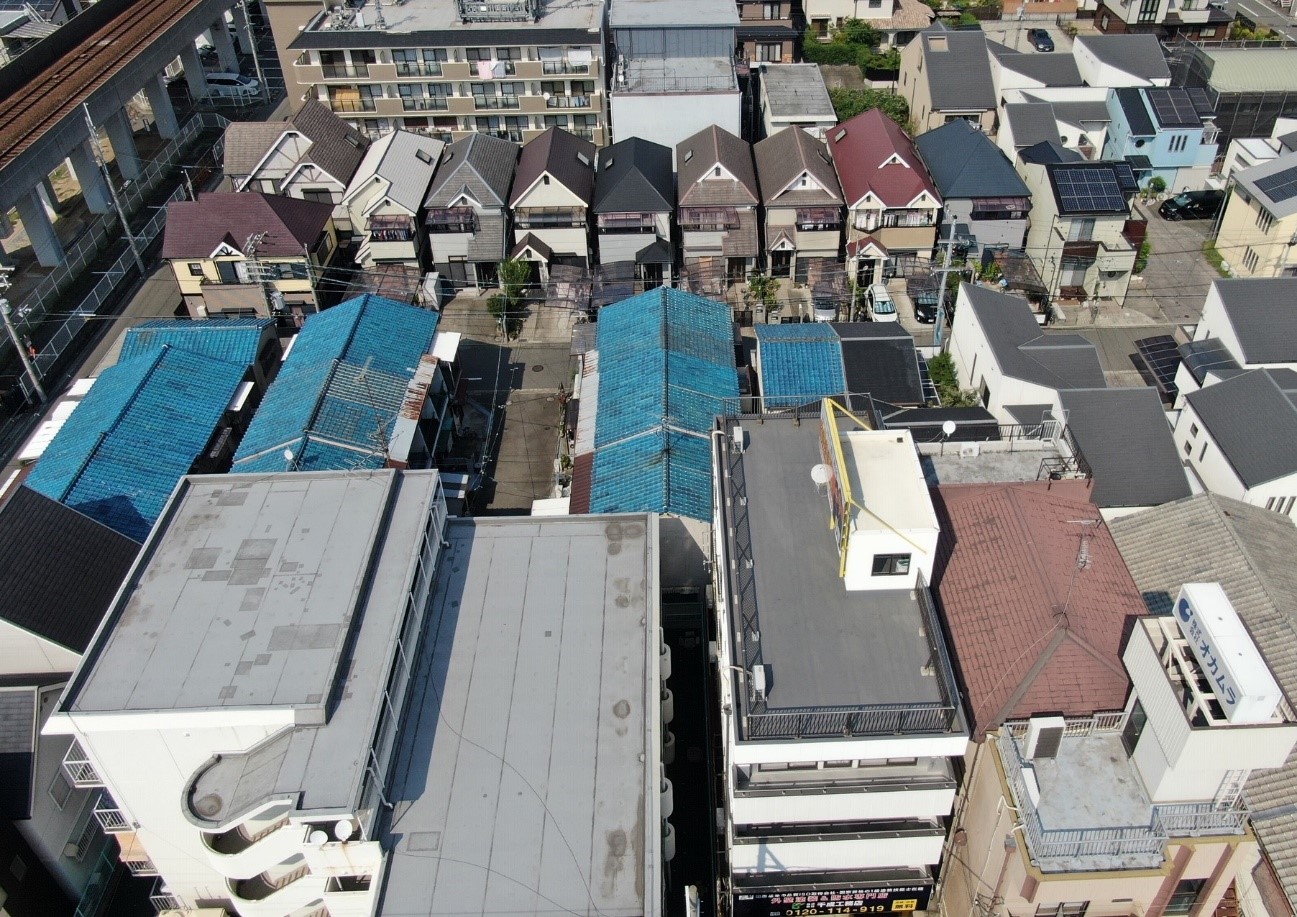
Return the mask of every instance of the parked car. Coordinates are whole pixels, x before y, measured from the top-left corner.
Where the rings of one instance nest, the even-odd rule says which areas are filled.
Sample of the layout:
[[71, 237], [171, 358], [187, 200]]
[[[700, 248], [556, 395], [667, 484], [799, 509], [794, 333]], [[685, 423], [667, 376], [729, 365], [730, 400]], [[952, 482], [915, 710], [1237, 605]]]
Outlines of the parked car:
[[1039, 52], [1052, 52], [1056, 49], [1053, 40], [1046, 29], [1040, 28], [1028, 29], [1028, 42]]
[[812, 302], [812, 313], [815, 322], [833, 322], [837, 320], [837, 308], [834, 302], [830, 300], [824, 300], [817, 298]]
[[867, 303], [870, 320], [877, 322], [898, 322], [898, 316], [896, 306], [885, 284], [878, 283], [870, 286], [867, 296]]
[[1224, 192], [1216, 190], [1202, 190], [1182, 193], [1163, 202], [1159, 208], [1159, 215], [1166, 220], [1212, 219], [1217, 216], [1224, 201]]
[[224, 72], [213, 72], [205, 74], [207, 86], [207, 94], [208, 98], [248, 99], [256, 96], [261, 88], [257, 80], [239, 74]]
[[911, 300], [914, 306], [915, 318], [919, 323], [928, 324], [934, 324], [936, 320], [938, 293], [936, 289], [920, 291], [916, 294], [911, 294]]

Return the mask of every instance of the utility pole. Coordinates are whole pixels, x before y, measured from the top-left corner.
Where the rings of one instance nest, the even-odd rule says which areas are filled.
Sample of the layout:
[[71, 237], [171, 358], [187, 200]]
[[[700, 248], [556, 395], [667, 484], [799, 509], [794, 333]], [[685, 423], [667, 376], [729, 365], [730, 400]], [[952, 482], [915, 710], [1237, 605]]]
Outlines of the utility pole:
[[116, 212], [122, 225], [123, 232], [142, 277], [147, 277], [147, 272], [138, 241], [132, 232], [127, 216], [122, 206], [98, 142], [98, 131], [92, 120], [87, 103], [83, 103], [82, 108], [89, 135], [89, 142], [94, 159], [107, 186]]
[[259, 86], [259, 94], [265, 93], [267, 99], [269, 97], [269, 92], [261, 66], [259, 56], [257, 35], [253, 31], [250, 13], [247, 0], [241, 0], [235, 5], [242, 11], [244, 24], [252, 55]]
[[244, 251], [245, 261], [245, 268], [251, 281], [257, 283], [261, 289], [265, 300], [269, 315], [273, 316], [277, 313], [276, 290], [273, 281], [267, 275], [257, 256], [257, 250], [267, 234], [264, 230], [253, 234], [247, 238]]
[[[2, 315], [4, 327], [19, 356], [34, 390], [42, 403], [48, 400], [36, 368], [26, 346], [19, 336], [12, 320], [12, 309], [8, 299], [0, 295], [0, 315]], [[0, 294], [5, 293], [10, 286], [8, 271], [0, 273]]]
[[957, 243], [967, 245], [972, 243], [975, 239], [969, 234], [967, 224], [954, 224], [946, 226], [944, 232], [946, 238], [941, 242], [944, 246], [942, 267], [937, 270], [939, 285], [934, 334], [934, 344], [940, 348], [943, 343], [943, 332], [946, 312], [947, 278], [949, 274], [963, 269], [951, 265], [954, 247]]

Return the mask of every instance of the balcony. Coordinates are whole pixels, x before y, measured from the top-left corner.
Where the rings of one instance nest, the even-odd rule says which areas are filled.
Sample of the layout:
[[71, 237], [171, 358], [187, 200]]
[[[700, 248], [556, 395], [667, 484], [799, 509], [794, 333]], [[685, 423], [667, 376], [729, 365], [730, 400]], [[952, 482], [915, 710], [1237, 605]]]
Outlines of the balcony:
[[235, 897], [247, 901], [264, 901], [279, 894], [309, 874], [310, 870], [303, 857], [299, 854], [286, 863], [272, 870], [268, 870], [252, 878], [230, 882], [230, 888]]
[[114, 800], [104, 791], [97, 800], [93, 812], [96, 819], [105, 833], [116, 834], [132, 831], [136, 828], [125, 813], [118, 808]]
[[542, 61], [542, 70], [544, 75], [559, 75], [568, 74], [585, 75], [591, 72], [591, 64], [575, 64], [564, 60], [562, 61]]
[[327, 80], [332, 79], [366, 79], [370, 77], [368, 64], [321, 64], [322, 77]]
[[102, 787], [104, 784], [93, 764], [75, 739], [63, 757], [62, 768], [68, 779], [75, 787], [82, 788]]
[[135, 834], [117, 836], [121, 847], [119, 855], [119, 861], [124, 864], [133, 876], [155, 876], [159, 874], [144, 848], [139, 843]]
[[519, 108], [519, 99], [515, 96], [488, 96], [474, 95], [474, 102], [475, 110], [490, 110], [513, 109]]
[[402, 97], [402, 110], [407, 111], [448, 111], [448, 99], [444, 97]]
[[550, 96], [546, 101], [546, 108], [569, 109], [587, 108], [591, 107], [591, 101], [589, 96]]
[[186, 907], [184, 901], [168, 889], [160, 877], [154, 884], [150, 896], [150, 901], [155, 909], [159, 913], [169, 910], [182, 910]]
[[440, 62], [420, 62], [398, 61], [394, 63], [396, 75], [400, 77], [439, 77], [443, 75], [444, 69]]
[[353, 113], [376, 112], [375, 99], [340, 99], [330, 98], [327, 103], [330, 109], [336, 113]]
[[651, 213], [606, 213], [598, 216], [598, 232], [605, 234], [647, 234], [656, 232], [656, 222], [655, 215]]

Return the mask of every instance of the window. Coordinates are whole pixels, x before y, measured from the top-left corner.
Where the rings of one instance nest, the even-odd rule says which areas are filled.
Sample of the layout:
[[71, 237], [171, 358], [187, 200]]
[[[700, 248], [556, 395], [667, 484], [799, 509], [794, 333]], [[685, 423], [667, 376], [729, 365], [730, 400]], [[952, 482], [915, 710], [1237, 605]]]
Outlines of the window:
[[1183, 451], [1186, 457], [1191, 456], [1192, 452], [1193, 444], [1186, 440], [1183, 446]]
[[1161, 0], [1142, 0], [1138, 17], [1138, 22], [1152, 22], [1157, 20]]
[[1274, 222], [1274, 217], [1267, 211], [1259, 208], [1256, 220], [1256, 225], [1263, 234], [1268, 233]]
[[446, 49], [432, 49], [408, 50], [393, 50], [392, 57], [398, 76], [441, 76], [443, 72], [442, 64], [448, 60], [448, 55]]
[[1199, 897], [1206, 884], [1206, 879], [1188, 879], [1179, 881], [1165, 907], [1163, 913], [1169, 917], [1188, 915], [1196, 904]]
[[48, 789], [49, 796], [59, 810], [63, 809], [73, 790], [73, 786], [64, 773], [63, 768], [59, 766]]
[[1083, 917], [1088, 908], [1089, 902], [1070, 902], [1048, 905], [1039, 905], [1036, 911], [1036, 917]]
[[331, 204], [334, 203], [332, 192], [328, 189], [322, 188], [304, 188], [302, 191], [302, 198], [308, 201]]
[[1199, 432], [1199, 428], [1196, 423], [1191, 423], [1189, 433], [1190, 438], [1196, 438]]
[[204, 277], [205, 275], [202, 263], [191, 262], [187, 264], [189, 274], [193, 277]]
[[782, 59], [782, 44], [777, 42], [771, 43], [763, 43], [756, 44], [757, 61], [779, 63]]
[[872, 576], [908, 575], [910, 568], [911, 554], [880, 554], [873, 557]]
[[1133, 754], [1147, 722], [1147, 716], [1140, 702], [1137, 699], [1122, 731], [1122, 742], [1128, 757]]
[[24, 860], [19, 856], [15, 856], [9, 866], [9, 870], [14, 877], [20, 882], [24, 879], [27, 870], [27, 866]]
[[1200, 463], [1204, 458], [1209, 444], [1206, 442], [1204, 442], [1199, 453], [1198, 460]]
[[781, 12], [781, 5], [777, 2], [767, 2], [762, 5], [763, 14], [762, 18], [766, 20], [778, 20], [784, 18]]
[[1242, 260], [1245, 267], [1251, 272], [1255, 272], [1259, 263], [1259, 257], [1255, 251], [1249, 246], [1246, 249]]

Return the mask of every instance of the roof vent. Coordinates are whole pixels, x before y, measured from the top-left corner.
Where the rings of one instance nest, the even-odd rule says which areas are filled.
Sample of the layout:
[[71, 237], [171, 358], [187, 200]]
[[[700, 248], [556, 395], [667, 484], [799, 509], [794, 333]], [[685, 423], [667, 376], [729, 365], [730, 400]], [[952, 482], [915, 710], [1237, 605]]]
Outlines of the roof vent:
[[426, 164], [431, 164], [433, 160], [430, 154], [426, 150], [418, 149], [415, 153], [415, 157]]
[[579, 162], [586, 166], [590, 166], [590, 160], [583, 152], [579, 152], [575, 155]]
[[948, 50], [948, 46], [947, 37], [943, 35], [934, 35], [928, 37], [928, 49], [934, 51], [939, 51], [944, 52]]
[[834, 134], [833, 139], [834, 143], [839, 142], [844, 139], [847, 134], [847, 130], [844, 128], [840, 129]]
[[1065, 718], [1059, 716], [1053, 717], [1034, 717], [1029, 720], [1024, 743], [1025, 755], [1030, 759], [1051, 759], [1056, 757], [1066, 728]]

